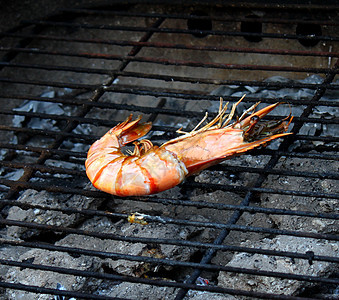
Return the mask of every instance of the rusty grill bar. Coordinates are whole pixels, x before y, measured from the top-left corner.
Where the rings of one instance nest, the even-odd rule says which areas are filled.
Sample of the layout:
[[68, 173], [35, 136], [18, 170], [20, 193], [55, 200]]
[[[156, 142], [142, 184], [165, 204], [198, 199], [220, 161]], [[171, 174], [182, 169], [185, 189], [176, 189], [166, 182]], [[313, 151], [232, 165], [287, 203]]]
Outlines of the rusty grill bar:
[[[60, 296], [89, 299], [138, 299], [142, 296], [151, 299], [198, 299], [199, 295], [206, 297], [245, 297], [267, 299], [335, 299], [338, 295], [339, 278], [334, 265], [339, 263], [339, 257], [331, 252], [339, 238], [338, 233], [338, 131], [329, 130], [338, 126], [337, 108], [339, 88], [338, 74], [339, 38], [336, 34], [339, 23], [337, 6], [308, 6], [287, 4], [278, 8], [273, 5], [255, 7], [262, 12], [253, 18], [250, 5], [200, 6], [127, 2], [129, 3], [91, 9], [66, 9], [43, 20], [25, 21], [12, 30], [1, 34], [0, 90], [1, 116], [0, 206], [2, 210], [0, 221], [0, 298], [33, 297], [30, 293]], [[192, 128], [212, 105], [218, 103], [220, 95], [232, 103], [240, 98], [234, 92], [248, 89], [250, 94], [244, 100], [245, 106], [260, 101], [266, 104], [282, 101], [290, 104], [294, 117], [291, 130], [294, 134], [271, 147], [254, 150], [244, 156], [210, 168], [199, 175], [189, 178], [179, 187], [163, 194], [141, 197], [119, 198], [96, 190], [90, 186], [84, 170], [85, 150], [106, 131], [121, 121], [130, 113], [145, 115], [144, 119], [154, 122], [152, 141], [160, 143], [176, 136], [177, 127]], [[256, 95], [257, 89], [271, 91], [283, 90], [308, 91], [308, 96], [275, 98]], [[36, 271], [35, 278], [53, 273], [63, 289], [48, 282], [34, 283], [21, 277], [25, 270]], [[253, 267], [248, 260], [254, 256], [264, 264], [266, 257], [279, 265], [283, 259], [292, 270], [271, 269], [266, 266]], [[271, 291], [258, 286], [254, 281], [264, 284], [267, 278], [278, 285], [290, 280], [295, 290]], [[127, 223], [128, 217], [137, 212], [142, 213], [148, 225]], [[312, 273], [297, 269], [305, 261], [311, 269], [320, 262], [328, 267]], [[322, 33], [294, 33], [295, 27], [316, 28], [321, 27]], [[248, 22], [262, 25], [264, 29], [256, 32], [240, 29]], [[291, 244], [306, 241], [303, 249], [281, 244], [288, 237]], [[68, 275], [75, 276], [74, 288], [67, 287]], [[221, 95], [221, 87], [232, 89], [233, 94]], [[281, 74], [289, 80], [265, 80]], [[131, 268], [122, 272], [118, 261], [122, 261]], [[134, 253], [133, 248], [143, 244], [143, 252]], [[124, 283], [129, 284], [124, 292], [115, 290]], [[63, 265], [58, 257], [70, 260], [71, 265]], [[174, 249], [171, 256], [166, 256], [163, 249]], [[147, 229], [161, 232], [160, 236], [147, 233]], [[302, 80], [318, 74], [314, 82]], [[91, 241], [98, 242], [98, 248], [91, 247]], [[233, 284], [232, 278], [239, 278], [239, 285]], [[239, 266], [237, 259], [244, 259], [244, 265]], [[46, 259], [55, 254], [55, 262]], [[317, 115], [325, 107], [326, 113]]]

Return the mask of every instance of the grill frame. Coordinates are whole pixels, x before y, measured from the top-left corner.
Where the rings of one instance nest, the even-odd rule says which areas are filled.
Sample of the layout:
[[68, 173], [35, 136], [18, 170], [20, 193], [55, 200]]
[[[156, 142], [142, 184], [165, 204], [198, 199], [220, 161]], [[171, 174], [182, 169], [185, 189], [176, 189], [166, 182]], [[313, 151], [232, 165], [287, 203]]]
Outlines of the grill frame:
[[[99, 12], [77, 9], [69, 9], [50, 19], [53, 21], [26, 21], [20, 26], [1, 36], [9, 38], [21, 38], [20, 47], [4, 47], [0, 50], [8, 52], [0, 66], [0, 70], [6, 68], [41, 69], [102, 74], [110, 76], [108, 80], [101, 84], [79, 84], [33, 80], [1, 79], [2, 83], [47, 86], [58, 88], [71, 88], [75, 90], [71, 96], [51, 98], [31, 96], [31, 98], [40, 101], [76, 105], [80, 107], [76, 115], [66, 116], [67, 124], [63, 130], [56, 132], [37, 129], [1, 125], [0, 130], [28, 134], [27, 140], [32, 135], [56, 136], [49, 148], [1, 143], [0, 146], [8, 149], [30, 151], [38, 155], [34, 164], [1, 161], [1, 166], [8, 168], [22, 168], [25, 174], [18, 180], [0, 179], [0, 184], [11, 187], [9, 191], [1, 187], [0, 191], [7, 192], [6, 199], [1, 201], [1, 207], [18, 206], [26, 209], [30, 208], [54, 210], [70, 213], [78, 212], [86, 216], [103, 216], [125, 220], [129, 214], [93, 210], [61, 209], [18, 203], [16, 199], [20, 191], [30, 188], [63, 194], [74, 194], [109, 200], [112, 197], [97, 191], [55, 185], [47, 186], [43, 183], [29, 181], [37, 173], [61, 173], [73, 176], [84, 176], [84, 172], [47, 165], [44, 163], [55, 154], [62, 158], [72, 156], [75, 164], [84, 159], [85, 153], [70, 151], [58, 148], [66, 138], [79, 139], [89, 144], [100, 136], [96, 135], [80, 136], [72, 132], [79, 123], [104, 126], [113, 126], [116, 122], [85, 117], [92, 108], [106, 107], [150, 114], [150, 120], [163, 113], [179, 116], [201, 117], [205, 112], [193, 112], [164, 108], [161, 102], [154, 108], [99, 102], [104, 93], [122, 93], [141, 96], [168, 97], [178, 99], [215, 100], [215, 96], [199, 91], [186, 91], [170, 88], [156, 88], [122, 85], [112, 86], [113, 81], [122, 76], [139, 77], [138, 72], [124, 71], [130, 62], [151, 63], [179, 66], [206, 67], [218, 69], [261, 70], [276, 70], [270, 66], [232, 65], [217, 63], [198, 63], [191, 61], [160, 59], [138, 56], [140, 50], [144, 47], [170, 47], [171, 44], [148, 42], [152, 35], [157, 32], [174, 33], [182, 33], [182, 30], [168, 30], [159, 27], [164, 21], [164, 14], [152, 15], [158, 18], [151, 27], [142, 28], [110, 27], [101, 29], [141, 31], [145, 33], [139, 41], [127, 43], [132, 48], [127, 55], [105, 55], [105, 59], [117, 60], [121, 64], [113, 71], [69, 66], [57, 67], [12, 63], [18, 53], [44, 54], [40, 50], [26, 47], [35, 39], [49, 40], [50, 36], [39, 35], [39, 31], [46, 26], [57, 25], [88, 29], [90, 25], [84, 24], [61, 23], [54, 20], [68, 13]], [[200, 243], [188, 241], [129, 237], [125, 239], [114, 235], [95, 232], [87, 232], [71, 228], [4, 219], [0, 219], [2, 226], [20, 226], [50, 232], [74, 233], [107, 239], [127, 240], [131, 242], [170, 244], [202, 248], [206, 251], [199, 263], [172, 261], [168, 259], [151, 258], [113, 253], [99, 253], [95, 251], [37, 243], [12, 241], [1, 238], [2, 244], [52, 250], [81, 253], [101, 257], [125, 257], [129, 260], [157, 263], [163, 265], [182, 265], [193, 269], [190, 277], [183, 283], [132, 277], [122, 277], [117, 275], [38, 265], [1, 259], [0, 264], [35, 269], [48, 269], [56, 272], [77, 274], [81, 276], [133, 282], [163, 286], [173, 286], [179, 289], [175, 299], [182, 299], [189, 290], [207, 291], [267, 299], [304, 299], [306, 298], [224, 288], [217, 286], [200, 286], [194, 283], [203, 270], [236, 272], [330, 284], [338, 283], [337, 279], [263, 271], [257, 271], [240, 268], [210, 265], [216, 250], [264, 254], [305, 259], [311, 263], [318, 260], [338, 263], [339, 258], [303, 253], [289, 253], [285, 251], [267, 250], [221, 245], [230, 231], [251, 232], [264, 232], [268, 234], [297, 236], [338, 241], [338, 235], [236, 225], [238, 220], [244, 212], [263, 212], [271, 214], [293, 215], [338, 220], [338, 214], [324, 213], [315, 213], [307, 211], [276, 209], [250, 205], [257, 193], [271, 193], [296, 196], [319, 197], [338, 200], [339, 194], [265, 188], [261, 186], [269, 175], [288, 175], [313, 178], [338, 180], [337, 173], [297, 172], [285, 173], [281, 170], [271, 170], [278, 162], [281, 156], [294, 156], [335, 160], [339, 158], [337, 154], [309, 153], [289, 153], [288, 147], [296, 140], [303, 140], [329, 142], [338, 142], [338, 138], [296, 134], [285, 139], [280, 145], [278, 150], [264, 149], [253, 151], [253, 155], [269, 155], [271, 158], [264, 168], [235, 167], [235, 172], [251, 172], [260, 174], [253, 186], [239, 186], [197, 183], [189, 179], [185, 184], [185, 188], [217, 189], [243, 194], [243, 201], [238, 205], [203, 203], [198, 204], [186, 199], [175, 199], [156, 197], [138, 197], [134, 200], [171, 205], [210, 207], [234, 211], [226, 224], [215, 222], [202, 222], [154, 216], [146, 216], [146, 220], [151, 223], [159, 223], [209, 227], [222, 230], [213, 243]], [[338, 103], [319, 100], [328, 89], [339, 89], [332, 83], [338, 71], [338, 59], [333, 68], [303, 68], [278, 66], [278, 70], [289, 72], [327, 73], [324, 82], [320, 84], [290, 83], [288, 87], [299, 88], [311, 88], [315, 90], [314, 96], [303, 103], [307, 105], [300, 117], [295, 117], [292, 131], [299, 132], [305, 121], [326, 124], [338, 124], [338, 120], [314, 119], [309, 118], [313, 108], [319, 104], [337, 107]], [[339, 57], [339, 53], [300, 51], [279, 52], [268, 49], [222, 48], [217, 50], [192, 46], [190, 50], [204, 50], [274, 54], [303, 56], [307, 55]], [[92, 299], [93, 295], [87, 293], [21, 285], [1, 281], [0, 286], [5, 288]], [[270, 88], [282, 86], [286, 88], [286, 84], [257, 81], [219, 80], [218, 85], [236, 84], [241, 86], [252, 85]], [[21, 112], [3, 109], [0, 114], [62, 120], [63, 116], [31, 112]], [[193, 83], [202, 81], [209, 85], [213, 80], [150, 74], [150, 79], [165, 80], [173, 79]], [[153, 129], [163, 131], [169, 136], [173, 136], [176, 129], [157, 125]], [[14, 33], [31, 25], [36, 26], [31, 35]], [[88, 90], [93, 96], [74, 101], [76, 94]], [[235, 166], [216, 166], [210, 170], [227, 172]], [[80, 53], [84, 57], [102, 59], [101, 55], [86, 54]], [[55, 55], [72, 57], [76, 53], [64, 53], [56, 51]], [[264, 38], [281, 38], [281, 36], [259, 34]], [[10, 95], [19, 99], [29, 99], [28, 95]], [[207, 32], [216, 35], [225, 35], [225, 32]], [[193, 34], [196, 30], [184, 30], [185, 34]], [[296, 39], [301, 37], [284, 35], [284, 38]], [[291, 104], [297, 104], [299, 100], [288, 99]], [[264, 99], [268, 103], [274, 103], [276, 99]], [[107, 41], [107, 44], [118, 44], [117, 41]], [[89, 42], [104, 43], [103, 39]], [[259, 19], [259, 21], [272, 22], [272, 20]], [[319, 22], [322, 24], [331, 25], [331, 22]], [[248, 102], [257, 102], [252, 97]], [[101, 299], [112, 299], [102, 295]], [[2, 100], [8, 95], [0, 95]], [[197, 17], [203, 20], [210, 17]], [[238, 23], [244, 19], [235, 19]], [[186, 48], [183, 44], [177, 48]], [[120, 15], [124, 12], [114, 13]], [[59, 39], [68, 40], [64, 37]]]

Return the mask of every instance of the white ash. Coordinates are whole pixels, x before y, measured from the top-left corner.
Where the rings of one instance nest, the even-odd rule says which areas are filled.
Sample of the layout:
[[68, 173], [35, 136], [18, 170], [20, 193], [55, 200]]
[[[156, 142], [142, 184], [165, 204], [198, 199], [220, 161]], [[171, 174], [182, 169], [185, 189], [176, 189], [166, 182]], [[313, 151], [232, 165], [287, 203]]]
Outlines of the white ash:
[[[235, 300], [237, 299], [233, 296], [228, 294], [223, 294], [197, 290], [189, 290], [185, 297], [184, 296], [184, 300], [203, 300], [207, 299], [216, 300]], [[199, 276], [196, 281], [196, 284], [199, 285], [205, 286], [212, 285], [216, 285], [205, 278]]]
[[[62, 284], [67, 290], [74, 291], [81, 290], [85, 285], [88, 279], [85, 277], [70, 275], [49, 271], [38, 270], [27, 268], [12, 267], [5, 276], [7, 282], [51, 288], [55, 289], [58, 284]], [[19, 257], [19, 261], [23, 262], [28, 261], [31, 263], [36, 264], [57, 267], [69, 268], [69, 269], [90, 271], [98, 269], [93, 263], [93, 259], [86, 257], [81, 257], [75, 258], [66, 253], [37, 249], [33, 249], [26, 252]], [[26, 300], [32, 299], [41, 300], [50, 300], [53, 296], [45, 294], [37, 294], [19, 290], [9, 290], [5, 293], [9, 300], [15, 300], [19, 299]]]
[[[181, 218], [188, 219], [189, 215], [189, 219], [212, 220], [215, 222], [223, 223], [233, 214], [233, 210], [221, 210], [213, 208], [203, 208], [179, 206], [176, 209], [176, 214]], [[231, 192], [227, 192], [219, 190], [208, 193], [203, 193], [201, 194], [197, 191], [193, 194], [191, 200], [198, 203], [202, 202], [220, 204], [227, 204], [236, 205], [240, 204], [242, 198], [238, 195]]]
[[[48, 166], [63, 168], [71, 170], [77, 170], [86, 172], [85, 171], [85, 165], [83, 164], [75, 163], [66, 161], [62, 161], [55, 159], [49, 159], [44, 163]], [[62, 178], [72, 178], [74, 181], [74, 175], [60, 173], [56, 173], [52, 175], [55, 177]], [[85, 185], [87, 181], [85, 180], [83, 180], [83, 184]], [[78, 185], [80, 182], [77, 181]], [[37, 180], [39, 180], [38, 177]]]
[[[46, 102], [34, 100], [25, 100], [20, 107], [15, 108], [12, 110], [19, 112], [30, 112], [57, 115], [65, 115], [69, 116], [74, 114], [74, 109], [69, 106], [54, 102]], [[58, 122], [52, 118], [45, 119], [36, 117], [38, 118], [31, 118], [25, 126], [29, 128], [55, 131], [59, 131]], [[51, 88], [41, 94], [40, 97], [49, 98], [61, 97], [72, 92], [72, 89], [67, 88], [61, 89], [55, 89]], [[88, 150], [88, 146], [81, 143], [72, 142], [66, 139], [63, 143], [64, 149], [69, 149], [74, 151], [83, 152]], [[74, 130], [73, 132], [80, 135], [88, 135], [92, 133], [91, 126], [88, 124], [79, 124]], [[22, 127], [26, 117], [19, 115], [13, 115], [12, 124], [16, 127]], [[39, 144], [39, 140], [32, 139], [30, 142], [34, 146], [46, 146], [47, 142]], [[16, 136], [14, 141], [16, 144]]]
[[0, 160], [3, 160], [7, 154], [8, 150], [6, 149], [0, 149]]
[[92, 130], [90, 125], [88, 124], [82, 123], [84, 124], [80, 124], [72, 131], [75, 133], [81, 135], [87, 135], [92, 134]]
[[102, 295], [113, 297], [117, 297], [125, 299], [142, 300], [155, 299], [153, 300], [175, 299], [175, 293], [176, 289], [171, 287], [165, 287], [150, 285], [140, 284], [136, 283], [122, 282], [115, 285], [108, 283], [103, 282], [99, 287], [99, 289], [93, 294]]
[[[337, 199], [325, 198], [307, 197], [291, 195], [267, 194], [263, 193], [261, 196], [261, 205], [264, 207], [285, 209], [292, 210], [308, 211], [316, 213], [338, 213]], [[337, 180], [314, 178], [270, 175], [264, 183], [263, 187], [268, 188], [275, 188], [300, 191], [309, 191], [323, 193], [338, 193]], [[339, 224], [338, 220], [322, 218], [298, 216], [280, 215], [270, 215], [271, 219], [278, 228], [292, 230], [299, 230], [313, 232], [331, 233], [336, 234], [338, 229]], [[335, 161], [326, 161], [313, 159], [312, 161], [296, 158], [282, 159], [278, 163], [276, 167], [282, 170], [310, 171], [317, 172], [331, 172], [335, 173], [339, 166], [339, 162]]]
[[[194, 206], [178, 206], [172, 207], [173, 211], [178, 218], [201, 222], [214, 222], [222, 224], [228, 221], [234, 212], [234, 209], [226, 210], [207, 208], [198, 208]], [[243, 199], [242, 197], [235, 193], [218, 190], [208, 193], [196, 189], [192, 194], [190, 200], [200, 203], [201, 202], [221, 204], [240, 205]], [[259, 213], [253, 214], [244, 212], [237, 223], [238, 225], [259, 227], [266, 228], [271, 228], [275, 225], [268, 215]], [[251, 240], [258, 241], [268, 236], [268, 234], [257, 232], [249, 232], [231, 231], [229, 235], [225, 238], [225, 243], [229, 245], [236, 245], [247, 240]], [[195, 229], [198, 235], [192, 236], [191, 240], [196, 240], [200, 242], [212, 243], [220, 231], [210, 227], [196, 227]], [[234, 252], [227, 251], [223, 252], [219, 250], [213, 260], [213, 264], [224, 264], [232, 258]]]
[[[110, 252], [124, 254], [182, 261], [189, 261], [196, 250], [192, 248], [173, 245], [160, 244], [158, 245], [125, 242], [80, 235], [70, 234], [56, 243], [56, 245], [74, 247], [74, 245], [81, 245], [81, 248], [98, 251]], [[96, 217], [85, 221], [79, 228], [83, 230], [114, 234], [131, 237], [138, 237], [170, 239], [189, 240], [200, 234], [202, 229], [188, 226], [184, 227], [173, 224], [150, 224], [146, 225], [132, 224], [122, 220], [115, 223], [108, 218], [104, 217]], [[99, 280], [92, 278], [87, 286], [93, 294], [105, 295], [113, 297], [126, 297], [130, 299], [140, 299], [140, 295], [148, 295], [149, 299], [163, 299], [166, 294], [166, 299], [170, 299], [170, 295], [174, 295], [175, 288], [165, 287], [160, 287], [124, 282], [118, 282], [114, 283], [103, 280]], [[112, 273], [138, 277], [143, 277], [149, 274], [161, 274], [161, 269], [167, 272], [173, 270], [171, 266], [161, 266], [154, 264], [129, 260], [92, 257], [99, 269], [110, 269]]]
[[4, 169], [2, 168], [0, 169], [2, 177], [5, 179], [12, 180], [12, 181], [16, 181], [23, 175], [24, 171], [23, 169], [18, 169], [18, 170], [6, 173], [3, 176], [2, 172], [4, 172]]
[[[18, 198], [18, 202], [53, 208], [63, 208], [74, 207], [78, 209], [96, 209], [100, 204], [102, 202], [96, 199], [79, 195], [56, 194], [45, 191], [39, 191], [28, 189]], [[79, 214], [68, 214], [58, 211], [37, 208], [23, 209], [17, 206], [12, 206], [9, 210], [7, 218], [13, 220], [38, 223], [41, 224], [55, 226], [74, 226], [83, 217]], [[32, 236], [39, 234], [39, 230], [27, 228], [28, 227], [9, 226], [7, 230], [7, 235], [11, 237], [22, 239], [26, 239]]]
[[[14, 111], [23, 112], [27, 112], [44, 113], [49, 114], [62, 115], [65, 113], [63, 109], [59, 103], [49, 102], [44, 102], [32, 100], [27, 100], [19, 107], [14, 109]], [[56, 121], [52, 119], [48, 119], [32, 118], [27, 125], [27, 127], [35, 129], [54, 130], [58, 128], [55, 127]], [[24, 122], [26, 116], [15, 115], [13, 118], [13, 125], [17, 127], [22, 127], [22, 123]], [[54, 98], [56, 94], [55, 91], [48, 91], [41, 94], [41, 97]]]
[[[124, 213], [141, 212], [144, 214], [164, 216], [170, 216], [175, 208], [177, 207], [172, 205], [165, 205], [146, 201], [142, 201], [138, 200], [135, 201], [131, 199], [114, 199], [107, 204], [110, 209], [115, 212], [120, 213]], [[181, 187], [177, 186], [173, 188], [162, 192], [157, 194], [157, 197], [168, 199], [181, 199], [184, 197], [181, 193]]]
[[189, 290], [187, 294], [184, 299], [185, 300], [207, 300], [205, 299], [212, 300], [237, 300], [237, 298], [231, 295], [207, 292], [205, 291]]
[[[260, 174], [256, 173], [244, 172], [234, 171], [236, 172], [228, 171], [215, 171], [207, 169], [202, 171], [202, 172], [194, 177], [194, 181], [202, 183], [208, 183], [226, 185], [234, 185], [242, 187], [245, 186], [252, 186], [257, 180]], [[220, 164], [220, 167], [224, 165], [232, 168], [237, 166], [241, 167], [260, 168], [264, 168], [270, 158], [269, 156], [259, 155], [261, 156], [254, 156], [245, 154], [238, 157], [231, 159], [225, 161]]]
[[[226, 266], [265, 271], [270, 271], [305, 275], [326, 277], [330, 275], [335, 267], [333, 263], [321, 261], [314, 261], [311, 265], [308, 260], [300, 259], [292, 259], [284, 257], [263, 255], [259, 254], [237, 253]], [[229, 273], [221, 271], [219, 275], [218, 280], [218, 285], [223, 287], [239, 289], [247, 291], [252, 291], [288, 295], [296, 295], [306, 287], [313, 284], [301, 281], [271, 277], [251, 275], [238, 273]], [[277, 236], [276, 238], [270, 239], [264, 239], [259, 242], [248, 241], [240, 244], [241, 246], [282, 251], [305, 253], [312, 250], [316, 255], [330, 256], [334, 257], [337, 256], [339, 248], [338, 244], [334, 242], [322, 241], [316, 239], [287, 236]]]
[[[63, 296], [58, 295], [54, 296], [54, 300], [65, 300], [67, 299]], [[60, 290], [67, 290], [66, 287], [59, 283], [57, 283], [57, 289]], [[77, 300], [74, 298], [70, 298], [67, 300]]]
[[[153, 257], [153, 258], [178, 260], [187, 261], [194, 252], [194, 249], [175, 245], [168, 245], [164, 244], [156, 245], [148, 245], [140, 243], [133, 243], [79, 235], [71, 234], [56, 243], [57, 245], [68, 246], [81, 245], [82, 248], [100, 251], [112, 252], [122, 254]], [[187, 240], [194, 233], [191, 228], [170, 224], [152, 224], [144, 225], [127, 223], [114, 224], [106, 218], [95, 218], [92, 220], [87, 220], [80, 229], [106, 232], [131, 237], [138, 237]], [[127, 275], [140, 277], [150, 272], [157, 272], [159, 267], [145, 262], [132, 261], [128, 261], [121, 259], [116, 260], [108, 258], [99, 261], [103, 264], [110, 268], [116, 273]], [[172, 267], [164, 266], [168, 271]]]
[[[19, 180], [24, 173], [24, 170], [22, 169], [17, 169], [14, 171], [7, 172], [9, 171], [5, 168], [4, 167], [0, 167], [0, 176], [4, 179], [15, 181]], [[5, 150], [0, 153], [0, 160], [4, 160], [3, 159], [7, 152], [6, 150]], [[6, 189], [6, 186], [0, 184], [0, 187]], [[3, 196], [2, 192], [1, 194], [0, 192], [0, 198], [4, 197]]]
[[[0, 250], [0, 259], [10, 260], [17, 261], [21, 255], [27, 251], [28, 250], [24, 247], [7, 245], [1, 245]], [[8, 266], [4, 264], [0, 264], [0, 278], [4, 278], [6, 274], [12, 267], [13, 266]], [[15, 240], [12, 238], [7, 238], [6, 236], [7, 240]]]
[[314, 117], [322, 118], [327, 119], [331, 119], [338, 118], [339, 116], [339, 111], [336, 107], [322, 106], [317, 106], [314, 111], [313, 113]]

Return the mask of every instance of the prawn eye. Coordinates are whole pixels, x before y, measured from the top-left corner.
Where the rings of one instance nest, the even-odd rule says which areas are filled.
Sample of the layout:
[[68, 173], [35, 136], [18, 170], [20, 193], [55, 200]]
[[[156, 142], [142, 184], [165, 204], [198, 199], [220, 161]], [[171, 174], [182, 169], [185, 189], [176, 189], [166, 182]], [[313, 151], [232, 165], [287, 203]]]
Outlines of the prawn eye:
[[250, 121], [253, 125], [253, 123], [257, 123], [260, 119], [257, 115], [252, 116], [250, 119]]

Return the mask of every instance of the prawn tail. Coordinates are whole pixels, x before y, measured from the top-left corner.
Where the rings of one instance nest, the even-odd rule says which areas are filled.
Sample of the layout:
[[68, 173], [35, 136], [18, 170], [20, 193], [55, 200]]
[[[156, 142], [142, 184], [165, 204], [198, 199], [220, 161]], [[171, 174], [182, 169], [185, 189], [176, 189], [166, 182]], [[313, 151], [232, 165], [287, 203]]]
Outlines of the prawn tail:
[[262, 118], [264, 117], [281, 103], [277, 103], [266, 107], [256, 112], [254, 112], [249, 116], [243, 119], [238, 120], [233, 126], [233, 128], [239, 128], [243, 130], [243, 135], [244, 141], [248, 142], [247, 146], [248, 145], [259, 143], [268, 139], [272, 140], [278, 137], [280, 137], [279, 134], [283, 134], [287, 131], [290, 124], [293, 118], [290, 112], [290, 115], [284, 118], [279, 120], [263, 121]]
[[216, 157], [206, 160], [197, 162], [196, 164], [192, 164], [186, 168], [189, 170], [189, 175], [197, 173], [204, 169], [229, 159], [243, 154], [248, 151], [261, 146], [266, 146], [266, 144], [275, 139], [283, 137], [293, 133], [281, 133], [277, 134], [251, 142], [244, 142], [225, 151], [218, 157]]
[[123, 146], [142, 137], [147, 134], [150, 130], [152, 126], [152, 122], [140, 123], [141, 117], [140, 115], [136, 120], [132, 121], [132, 113], [126, 120], [111, 129], [109, 132], [112, 135], [116, 135], [119, 140], [120, 146]]
[[[260, 110], [256, 112], [254, 112], [249, 116], [241, 120], [239, 120], [238, 126], [234, 126], [236, 127], [243, 128], [248, 127], [251, 123], [252, 119], [257, 117], [257, 118], [261, 119], [276, 108], [278, 106], [283, 103], [279, 102], [274, 104], [273, 104], [263, 108]], [[260, 103], [258, 103], [253, 106], [254, 107], [255, 107]]]
[[243, 153], [258, 147], [261, 146], [265, 146], [270, 142], [273, 140], [289, 135], [293, 134], [291, 133], [279, 133], [281, 134], [277, 134], [263, 138], [262, 139], [247, 143], [244, 143], [232, 149], [230, 149], [230, 153], [227, 154], [222, 156], [222, 157], [226, 157], [239, 155], [243, 154]]

